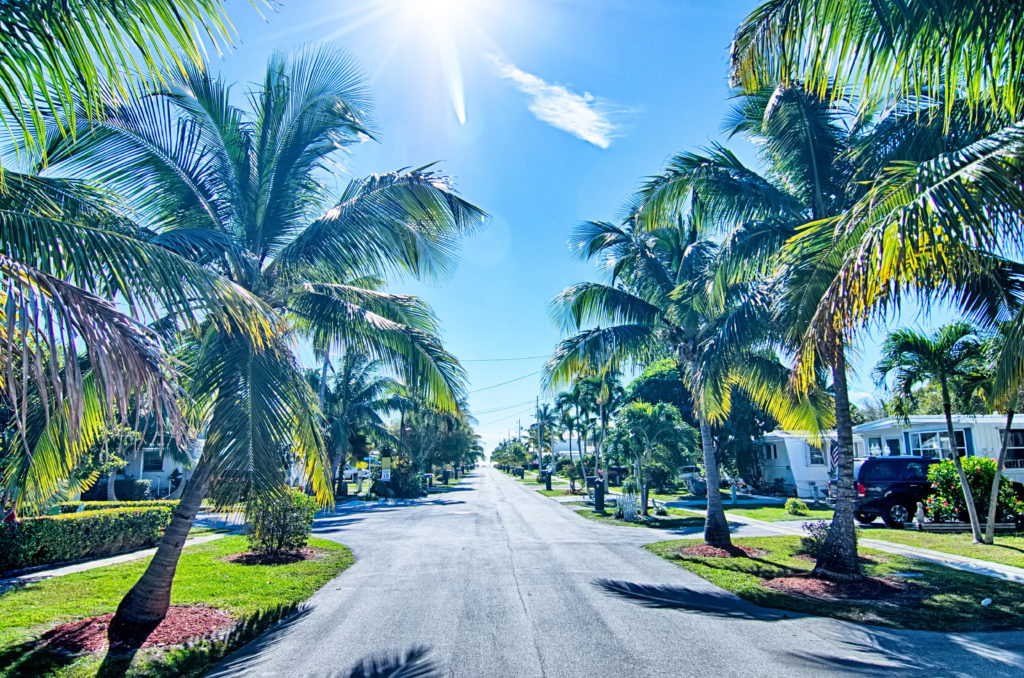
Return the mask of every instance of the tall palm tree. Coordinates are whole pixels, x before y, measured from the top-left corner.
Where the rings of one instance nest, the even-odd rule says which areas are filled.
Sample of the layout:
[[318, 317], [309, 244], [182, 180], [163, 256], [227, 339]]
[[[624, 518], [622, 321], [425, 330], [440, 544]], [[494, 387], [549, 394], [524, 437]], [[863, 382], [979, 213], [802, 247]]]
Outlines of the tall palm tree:
[[[731, 542], [719, 491], [720, 477], [711, 426], [727, 416], [732, 389], [740, 388], [784, 425], [797, 429], [816, 430], [820, 425], [817, 408], [804, 403], [796, 405], [785, 391], [786, 370], [752, 342], [738, 349], [720, 339], [723, 328], [736, 324], [748, 300], [749, 285], [730, 285], [724, 290], [715, 285], [718, 245], [705, 237], [709, 229], [699, 208], [672, 219], [653, 219], [646, 225], [631, 217], [622, 225], [592, 222], [582, 225], [576, 236], [579, 249], [589, 258], [599, 258], [613, 276], [613, 284], [586, 282], [567, 288], [552, 304], [552, 315], [577, 334], [561, 342], [545, 367], [544, 381], [548, 387], [569, 381], [577, 375], [617, 368], [625, 363], [645, 364], [669, 354], [678, 357], [685, 386], [691, 391], [698, 420], [708, 484], [708, 507], [704, 538], [710, 545], [728, 546]], [[584, 328], [599, 322], [607, 325]]]
[[558, 421], [558, 414], [554, 407], [548, 403], [543, 403], [538, 408], [536, 414], [536, 428], [538, 443], [538, 457], [539, 467], [542, 460], [542, 452], [545, 441], [549, 446], [548, 448], [552, 456], [552, 465], [554, 465], [554, 457], [555, 445], [554, 436]]
[[931, 337], [911, 329], [896, 330], [888, 335], [882, 347], [881, 357], [875, 369], [876, 378], [882, 384], [890, 374], [894, 374], [893, 407], [898, 416], [906, 417], [913, 403], [915, 386], [934, 381], [939, 388], [946, 425], [948, 452], [957, 470], [965, 500], [975, 542], [983, 542], [979, 519], [972, 492], [960, 460], [952, 418], [952, 405], [958, 386], [971, 382], [984, 357], [984, 346], [972, 325], [958, 321], [940, 327]]
[[288, 56], [278, 52], [270, 58], [263, 83], [249, 93], [250, 114], [231, 103], [226, 83], [195, 67], [165, 76], [166, 84], [144, 99], [108, 107], [102, 120], [73, 142], [57, 137], [48, 152], [54, 169], [92, 176], [122, 195], [150, 233], [150, 242], [191, 258], [259, 298], [273, 315], [275, 333], [258, 343], [247, 334], [205, 326], [190, 389], [207, 432], [204, 449], [165, 536], [144, 575], [123, 600], [109, 629], [112, 640], [127, 637], [137, 628], [153, 628], [166, 614], [174, 571], [182, 544], [213, 476], [242, 474], [252, 493], [277, 493], [285, 482], [279, 450], [295, 450], [321, 502], [331, 501], [330, 465], [320, 434], [316, 396], [303, 378], [289, 343], [293, 333], [308, 337], [316, 351], [356, 350], [375, 360], [413, 391], [447, 411], [456, 411], [463, 392], [463, 370], [437, 339], [438, 323], [428, 306], [417, 298], [382, 291], [385, 275], [400, 273], [433, 277], [452, 268], [456, 238], [478, 225], [484, 214], [455, 195], [447, 179], [428, 167], [351, 181], [338, 196], [327, 189], [326, 174], [340, 150], [372, 134], [363, 84], [351, 61], [338, 51], [312, 46]]

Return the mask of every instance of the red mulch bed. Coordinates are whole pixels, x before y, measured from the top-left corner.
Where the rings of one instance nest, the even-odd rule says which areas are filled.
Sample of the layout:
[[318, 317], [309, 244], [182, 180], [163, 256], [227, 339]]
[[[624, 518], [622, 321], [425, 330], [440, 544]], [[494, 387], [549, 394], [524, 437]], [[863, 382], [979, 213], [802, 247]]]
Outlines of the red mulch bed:
[[678, 553], [685, 556], [708, 557], [716, 558], [751, 557], [768, 555], [767, 551], [758, 548], [734, 545], [728, 548], [723, 548], [711, 546], [707, 544], [698, 544], [696, 545], [679, 549]]
[[285, 552], [278, 554], [268, 554], [249, 551], [225, 556], [220, 560], [245, 565], [274, 565], [287, 564], [319, 558], [326, 554], [326, 550], [310, 547], [305, 547], [297, 551]]
[[[179, 645], [229, 629], [236, 623], [235, 618], [227, 612], [203, 606], [172, 606], [165, 618], [148, 637], [142, 647], [161, 647]], [[51, 648], [72, 653], [96, 653], [105, 651], [108, 646], [107, 629], [113, 613], [102, 615], [60, 625], [43, 634], [42, 641]]]
[[835, 582], [811, 577], [809, 574], [770, 579], [763, 582], [765, 587], [781, 593], [815, 599], [840, 602], [863, 601], [878, 604], [890, 604], [905, 605], [919, 600], [920, 596], [909, 582], [892, 578], [870, 577], [854, 582]]

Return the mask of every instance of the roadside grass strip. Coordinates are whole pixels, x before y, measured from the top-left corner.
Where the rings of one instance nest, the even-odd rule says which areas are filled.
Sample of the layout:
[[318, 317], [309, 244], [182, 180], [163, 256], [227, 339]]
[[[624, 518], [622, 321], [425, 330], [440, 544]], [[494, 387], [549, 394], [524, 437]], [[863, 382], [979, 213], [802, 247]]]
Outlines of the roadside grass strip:
[[1024, 535], [996, 535], [993, 545], [977, 544], [973, 542], [973, 537], [970, 533], [954, 534], [926, 533], [909, 528], [904, 530], [884, 529], [859, 529], [859, 537], [866, 539], [874, 539], [933, 550], [1012, 566], [1024, 568]]
[[[311, 539], [308, 546], [315, 556], [287, 564], [255, 565], [225, 559], [249, 551], [248, 543], [243, 536], [229, 536], [183, 550], [173, 588], [172, 605], [201, 605], [230, 615], [235, 621], [231, 629], [215, 638], [194, 640], [182, 646], [142, 648], [134, 657], [110, 658], [104, 668], [125, 676], [199, 676], [216, 662], [292, 612], [312, 594], [355, 562], [348, 548], [327, 540]], [[0, 678], [36, 676], [58, 678], [84, 678], [96, 676], [104, 654], [71, 654], [53, 649], [41, 637], [47, 630], [64, 623], [111, 613], [148, 564], [147, 558], [40, 581], [0, 594]]]
[[898, 628], [950, 632], [992, 631], [1024, 628], [1024, 586], [958, 570], [916, 559], [861, 548], [862, 569], [867, 578], [863, 583], [843, 585], [808, 577], [815, 560], [799, 552], [800, 538], [795, 536], [734, 538], [734, 553], [747, 552], [739, 556], [714, 557], [707, 552], [716, 550], [690, 540], [663, 541], [645, 546], [650, 551], [759, 606], [868, 624]]
[[800, 515], [796, 515], [786, 512], [784, 508], [780, 506], [740, 507], [734, 508], [726, 504], [725, 512], [759, 520], [772, 522], [783, 521], [801, 521], [832, 520], [834, 510], [825, 508], [812, 508]]

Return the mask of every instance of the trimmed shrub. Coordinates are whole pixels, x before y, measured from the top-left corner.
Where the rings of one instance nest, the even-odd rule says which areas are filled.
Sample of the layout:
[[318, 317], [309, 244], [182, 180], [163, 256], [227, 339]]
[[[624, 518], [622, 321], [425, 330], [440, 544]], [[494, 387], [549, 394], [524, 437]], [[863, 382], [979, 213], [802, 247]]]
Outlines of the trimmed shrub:
[[170, 521], [173, 509], [167, 506], [134, 508], [129, 507], [23, 519], [21, 522], [0, 524], [0, 573], [39, 565], [106, 556], [155, 545]]
[[317, 508], [315, 500], [298, 490], [291, 490], [282, 496], [262, 499], [251, 499], [246, 508], [247, 518], [247, 535], [250, 547], [253, 551], [269, 554], [278, 554], [288, 551], [295, 551], [305, 547], [312, 533], [312, 526]]
[[[969, 518], [967, 506], [960, 483], [959, 476], [951, 459], [930, 466], [928, 476], [934, 491], [925, 502], [926, 513], [931, 520], [938, 522], [960, 521], [967, 522]], [[995, 460], [985, 457], [966, 457], [961, 460], [972, 493], [979, 518], [984, 521], [987, 517], [989, 499], [996, 466]], [[1016, 516], [1024, 514], [1024, 502], [1019, 501], [1014, 493], [1012, 481], [1004, 475], [1001, 480], [996, 519], [1000, 521], [1012, 520]]]
[[798, 516], [807, 515], [809, 508], [807, 504], [798, 498], [789, 498], [785, 503], [784, 508], [784, 512], [791, 515]]
[[145, 500], [141, 501], [119, 501], [115, 502], [97, 501], [84, 501], [64, 502], [57, 504], [62, 514], [71, 513], [75, 513], [79, 511], [89, 511], [104, 510], [118, 508], [170, 507], [172, 510], [180, 503], [176, 500]]

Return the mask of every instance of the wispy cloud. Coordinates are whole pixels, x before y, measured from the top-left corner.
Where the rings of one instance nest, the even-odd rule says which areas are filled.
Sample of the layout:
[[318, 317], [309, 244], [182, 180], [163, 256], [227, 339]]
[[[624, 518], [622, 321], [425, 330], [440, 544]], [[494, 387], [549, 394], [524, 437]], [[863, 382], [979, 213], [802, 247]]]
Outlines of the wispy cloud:
[[524, 71], [496, 55], [489, 55], [490, 59], [498, 75], [513, 82], [520, 91], [531, 97], [528, 108], [538, 119], [603, 149], [608, 148], [619, 127], [611, 119], [612, 111], [606, 103], [587, 92], [579, 94], [563, 86], [551, 84], [538, 76]]

